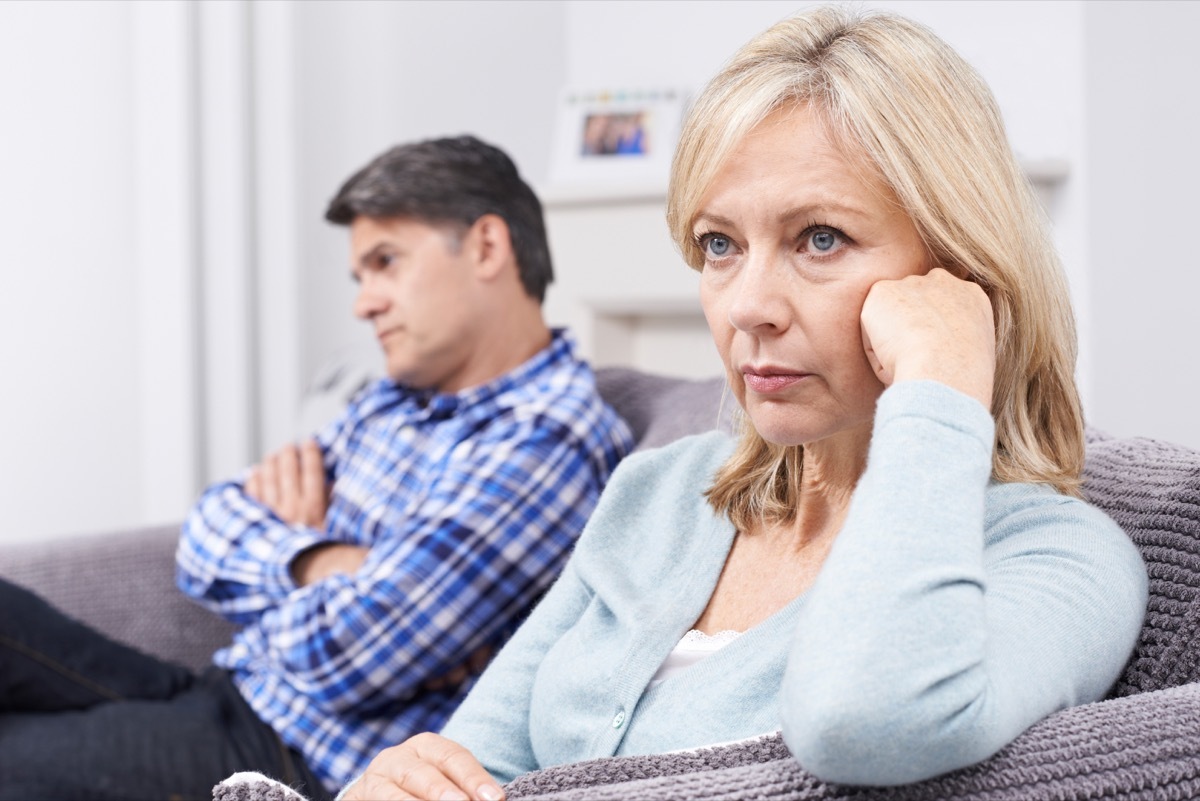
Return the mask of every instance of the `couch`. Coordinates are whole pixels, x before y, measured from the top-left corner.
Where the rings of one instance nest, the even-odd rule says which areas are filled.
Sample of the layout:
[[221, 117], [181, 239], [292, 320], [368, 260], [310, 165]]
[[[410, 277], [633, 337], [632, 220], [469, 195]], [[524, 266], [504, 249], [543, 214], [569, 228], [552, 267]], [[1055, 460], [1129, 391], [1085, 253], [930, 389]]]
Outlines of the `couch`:
[[[1141, 637], [1129, 664], [1106, 700], [1050, 715], [982, 765], [902, 788], [844, 788], [819, 782], [792, 760], [778, 736], [676, 754], [610, 758], [541, 770], [519, 778], [508, 787], [509, 798], [593, 801], [638, 798], [689, 799], [695, 798], [846, 799], [912, 801], [919, 799], [1034, 800], [1115, 799], [1200, 799], [1200, 452], [1145, 438], [1117, 438], [1089, 428], [1084, 488], [1087, 498], [1113, 517], [1142, 551], [1150, 578], [1150, 604]], [[228, 642], [233, 627], [187, 601], [173, 586], [172, 563], [177, 525], [0, 548], [0, 574], [28, 586], [83, 621], [158, 656], [196, 667], [206, 664], [213, 650]], [[619, 367], [596, 371], [601, 393], [632, 426], [640, 449], [657, 446], [689, 433], [730, 426], [733, 403], [720, 380], [681, 380]]]

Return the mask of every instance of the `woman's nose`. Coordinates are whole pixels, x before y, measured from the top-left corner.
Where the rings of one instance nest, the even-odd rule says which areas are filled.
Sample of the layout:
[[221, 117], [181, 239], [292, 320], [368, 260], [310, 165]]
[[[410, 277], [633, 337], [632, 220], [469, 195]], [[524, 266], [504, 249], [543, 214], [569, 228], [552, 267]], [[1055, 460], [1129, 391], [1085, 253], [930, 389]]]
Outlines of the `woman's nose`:
[[736, 328], [744, 332], [782, 331], [788, 327], [791, 315], [782, 268], [778, 261], [772, 257], [746, 258], [731, 288], [732, 296], [729, 306], [729, 321]]

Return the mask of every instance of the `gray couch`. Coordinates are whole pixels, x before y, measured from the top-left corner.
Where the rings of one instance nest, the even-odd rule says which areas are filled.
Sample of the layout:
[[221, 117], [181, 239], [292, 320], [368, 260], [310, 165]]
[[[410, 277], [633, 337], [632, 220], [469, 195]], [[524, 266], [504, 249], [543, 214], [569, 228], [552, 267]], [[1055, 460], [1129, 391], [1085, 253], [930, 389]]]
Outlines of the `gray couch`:
[[[1142, 636], [1128, 667], [1106, 701], [1057, 713], [1034, 727], [999, 754], [979, 766], [905, 788], [883, 789], [844, 788], [820, 783], [791, 760], [779, 738], [667, 756], [612, 758], [548, 769], [521, 777], [508, 788], [511, 798], [598, 799], [654, 798], [903, 799], [1200, 799], [1200, 452], [1153, 440], [1111, 438], [1090, 429], [1084, 489], [1089, 499], [1116, 519], [1142, 551], [1150, 577], [1150, 606]], [[81, 620], [154, 654], [196, 667], [205, 664], [213, 651], [228, 641], [232, 627], [188, 602], [172, 585], [172, 563], [176, 526], [0, 548], [0, 573], [32, 588]], [[733, 401], [724, 397], [721, 380], [687, 381], [614, 368], [597, 371], [601, 392], [632, 426], [641, 448], [660, 445], [682, 435], [728, 425]]]

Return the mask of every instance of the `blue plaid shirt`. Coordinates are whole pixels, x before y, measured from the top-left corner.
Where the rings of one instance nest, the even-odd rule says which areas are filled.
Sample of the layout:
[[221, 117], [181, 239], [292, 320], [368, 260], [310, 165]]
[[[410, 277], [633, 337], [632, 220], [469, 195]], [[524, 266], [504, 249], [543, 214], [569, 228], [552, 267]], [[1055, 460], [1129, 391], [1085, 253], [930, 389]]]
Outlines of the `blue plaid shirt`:
[[[484, 644], [498, 645], [558, 574], [614, 466], [633, 446], [628, 427], [597, 395], [591, 370], [575, 357], [570, 337], [556, 330], [551, 345], [517, 369], [488, 384], [453, 394], [414, 391], [384, 379], [361, 391], [336, 421], [317, 436], [333, 491], [324, 531], [286, 524], [244, 493], [240, 479], [209, 487], [184, 524], [177, 556], [177, 581], [184, 593], [244, 627], [229, 646], [214, 656], [262, 719], [303, 755], [332, 791], [356, 776], [379, 751], [418, 732], [439, 730], [472, 683], [429, 692], [421, 684], [453, 669]], [[355, 575], [336, 575], [302, 588], [294, 584], [289, 568], [293, 557], [312, 545], [330, 541], [371, 546], [367, 561]]]

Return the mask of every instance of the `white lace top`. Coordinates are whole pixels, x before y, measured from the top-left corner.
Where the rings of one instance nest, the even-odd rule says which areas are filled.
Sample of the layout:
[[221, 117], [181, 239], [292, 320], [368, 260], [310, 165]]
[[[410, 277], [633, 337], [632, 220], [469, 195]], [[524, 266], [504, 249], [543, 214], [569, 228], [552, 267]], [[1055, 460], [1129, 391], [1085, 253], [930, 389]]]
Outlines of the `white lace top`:
[[695, 629], [688, 631], [666, 658], [651, 681], [649, 687], [653, 687], [665, 680], [683, 671], [719, 650], [740, 636], [741, 632], [733, 630], [726, 630], [710, 635]]

